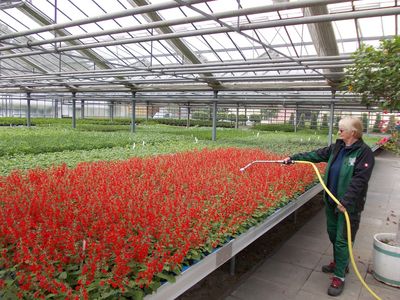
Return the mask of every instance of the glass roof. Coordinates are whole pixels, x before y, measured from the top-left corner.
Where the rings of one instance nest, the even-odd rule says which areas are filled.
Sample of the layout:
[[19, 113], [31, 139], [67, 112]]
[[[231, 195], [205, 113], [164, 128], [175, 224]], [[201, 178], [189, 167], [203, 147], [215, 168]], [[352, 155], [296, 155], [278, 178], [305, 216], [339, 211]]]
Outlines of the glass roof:
[[332, 1], [314, 0], [287, 1], [283, 0], [262, 1], [254, 0], [178, 0], [174, 1], [154, 0], [25, 0], [0, 1], [0, 88], [4, 93], [31, 92], [104, 92], [211, 91], [215, 90], [234, 91], [272, 91], [276, 90], [329, 91], [333, 88], [327, 83], [338, 82], [343, 75], [343, 68], [352, 62], [349, 55], [363, 43], [377, 46], [380, 39], [393, 37], [399, 33], [399, 3], [395, 0]]

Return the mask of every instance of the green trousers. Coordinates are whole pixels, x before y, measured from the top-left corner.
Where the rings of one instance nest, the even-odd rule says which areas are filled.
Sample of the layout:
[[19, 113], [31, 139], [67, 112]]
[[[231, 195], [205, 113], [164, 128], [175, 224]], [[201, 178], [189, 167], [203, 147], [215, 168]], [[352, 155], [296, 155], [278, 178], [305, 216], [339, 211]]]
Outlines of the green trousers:
[[[325, 209], [327, 220], [327, 231], [331, 242], [333, 247], [334, 260], [336, 264], [334, 275], [341, 278], [345, 278], [345, 270], [349, 263], [349, 255], [347, 239], [347, 233], [345, 215], [338, 210], [336, 206], [329, 203], [325, 202]], [[354, 242], [355, 236], [359, 226], [361, 216], [361, 212], [353, 211], [354, 212], [348, 211], [351, 224], [351, 236], [352, 242]]]

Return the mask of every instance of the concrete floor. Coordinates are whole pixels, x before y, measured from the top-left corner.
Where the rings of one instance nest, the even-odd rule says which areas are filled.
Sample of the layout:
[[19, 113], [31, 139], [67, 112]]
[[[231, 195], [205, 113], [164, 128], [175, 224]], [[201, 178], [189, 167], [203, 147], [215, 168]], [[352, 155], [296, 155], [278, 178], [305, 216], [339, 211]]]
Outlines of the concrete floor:
[[[281, 247], [273, 256], [269, 258], [235, 289], [225, 300], [285, 300], [289, 299], [306, 300], [340, 299], [347, 300], [354, 299], [365, 300], [374, 299], [362, 285], [350, 266], [350, 272], [346, 277], [346, 284], [343, 294], [337, 297], [328, 296], [327, 292], [332, 276], [321, 272], [321, 266], [330, 262], [332, 258], [332, 247], [327, 237], [324, 211], [322, 210]], [[381, 152], [376, 158], [376, 163], [371, 180], [365, 208], [362, 214], [360, 228], [357, 234], [353, 249], [358, 268], [365, 281], [382, 300], [400, 300], [400, 288], [395, 288], [379, 282], [366, 270], [373, 271], [372, 260], [373, 234], [381, 232], [396, 232], [400, 215], [400, 158], [386, 152]]]

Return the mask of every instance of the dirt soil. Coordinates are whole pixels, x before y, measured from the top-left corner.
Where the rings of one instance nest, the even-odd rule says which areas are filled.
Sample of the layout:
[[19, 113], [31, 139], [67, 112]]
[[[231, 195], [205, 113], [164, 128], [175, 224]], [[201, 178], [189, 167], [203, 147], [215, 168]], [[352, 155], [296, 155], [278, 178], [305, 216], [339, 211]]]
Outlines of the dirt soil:
[[284, 220], [251, 244], [236, 256], [236, 267], [234, 275], [230, 275], [230, 266], [229, 261], [210, 274], [179, 297], [178, 300], [218, 300], [226, 298], [232, 292], [246, 279], [254, 272], [256, 268], [277, 251], [282, 245], [286, 241], [295, 233], [323, 207], [322, 196], [322, 192], [300, 208], [297, 212], [297, 217], [293, 214]]

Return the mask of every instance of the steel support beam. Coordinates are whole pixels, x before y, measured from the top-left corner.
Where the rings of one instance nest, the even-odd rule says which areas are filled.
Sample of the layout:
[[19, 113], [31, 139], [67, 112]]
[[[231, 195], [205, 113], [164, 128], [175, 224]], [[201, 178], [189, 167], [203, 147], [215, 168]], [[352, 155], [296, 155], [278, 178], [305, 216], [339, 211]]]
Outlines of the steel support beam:
[[131, 117], [131, 133], [134, 133], [136, 129], [135, 125], [136, 119], [136, 92], [132, 92], [132, 97], [131, 104], [132, 108]]
[[333, 140], [333, 136], [334, 120], [334, 109], [335, 103], [334, 105], [336, 91], [334, 89], [332, 92], [332, 101], [330, 105], [330, 112], [329, 125], [328, 142], [328, 146], [332, 144]]
[[216, 136], [217, 118], [217, 107], [218, 91], [214, 91], [213, 109], [212, 120], [212, 141], [216, 141]]
[[76, 129], [76, 92], [72, 92], [72, 128]]
[[30, 128], [31, 126], [31, 92], [27, 92], [27, 117], [26, 115], [27, 119], [27, 127]]

